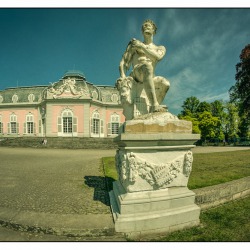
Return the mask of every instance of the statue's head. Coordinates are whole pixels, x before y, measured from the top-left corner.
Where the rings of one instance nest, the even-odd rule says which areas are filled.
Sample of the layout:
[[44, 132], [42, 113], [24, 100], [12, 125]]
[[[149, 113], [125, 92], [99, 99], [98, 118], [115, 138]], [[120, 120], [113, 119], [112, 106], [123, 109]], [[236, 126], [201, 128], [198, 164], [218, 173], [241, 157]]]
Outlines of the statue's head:
[[120, 94], [121, 99], [121, 103], [123, 104], [128, 103], [128, 104], [132, 104], [131, 93], [132, 95], [131, 90], [132, 86], [131, 77], [128, 77], [122, 80], [120, 79], [117, 80], [116, 85], [117, 88]]
[[155, 35], [157, 30], [157, 26], [156, 25], [152, 20], [148, 19], [144, 21], [142, 25], [142, 29], [141, 29], [143, 34], [145, 27], [145, 26], [147, 23], [151, 24], [153, 26], [154, 32], [153, 34]]

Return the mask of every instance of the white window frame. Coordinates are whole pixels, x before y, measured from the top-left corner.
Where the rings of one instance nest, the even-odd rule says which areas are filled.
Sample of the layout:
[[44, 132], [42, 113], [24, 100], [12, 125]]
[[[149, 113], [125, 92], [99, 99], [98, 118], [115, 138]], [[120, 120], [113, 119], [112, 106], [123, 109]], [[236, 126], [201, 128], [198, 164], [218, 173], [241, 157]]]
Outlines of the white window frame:
[[108, 136], [116, 136], [120, 133], [120, 129], [121, 125], [120, 120], [121, 119], [119, 114], [115, 113], [113, 113], [110, 117], [110, 122], [108, 124]]
[[71, 136], [77, 136], [77, 127], [78, 129], [77, 117], [75, 117], [72, 110], [70, 109], [64, 109], [61, 114], [62, 115], [58, 117], [58, 136], [70, 137]]
[[23, 126], [24, 131], [23, 132], [23, 133], [28, 135], [32, 135], [36, 134], [36, 131], [34, 119], [34, 115], [30, 112], [26, 115], [26, 120]]
[[10, 134], [14, 135], [19, 134], [19, 125], [17, 121], [17, 115], [13, 113], [10, 116], [10, 122], [8, 124], [8, 134]]
[[91, 132], [91, 137], [104, 137], [104, 123], [103, 119], [101, 119], [100, 113], [96, 110], [92, 113], [91, 122], [90, 120]]
[[3, 126], [2, 119], [2, 115], [0, 115], [0, 134], [3, 134]]

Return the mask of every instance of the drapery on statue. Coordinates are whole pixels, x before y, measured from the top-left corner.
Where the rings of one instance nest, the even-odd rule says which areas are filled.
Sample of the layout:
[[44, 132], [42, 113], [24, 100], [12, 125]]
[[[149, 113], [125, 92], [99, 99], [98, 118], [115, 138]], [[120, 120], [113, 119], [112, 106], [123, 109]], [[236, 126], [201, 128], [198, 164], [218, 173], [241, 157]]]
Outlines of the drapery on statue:
[[[138, 116], [154, 112], [165, 111], [167, 107], [161, 104], [170, 86], [169, 82], [166, 78], [159, 76], [155, 76], [155, 68], [157, 63], [163, 58], [166, 53], [166, 48], [163, 46], [158, 46], [153, 43], [153, 37], [156, 33], [157, 28], [152, 20], [145, 20], [142, 26], [142, 33], [144, 37], [144, 41], [142, 42], [133, 38], [129, 43], [124, 54], [123, 54], [119, 69], [120, 73], [120, 77], [116, 82], [116, 86], [120, 93], [121, 101], [123, 107], [126, 120], [130, 120]], [[125, 75], [130, 68], [132, 64], [132, 70], [129, 76]]]

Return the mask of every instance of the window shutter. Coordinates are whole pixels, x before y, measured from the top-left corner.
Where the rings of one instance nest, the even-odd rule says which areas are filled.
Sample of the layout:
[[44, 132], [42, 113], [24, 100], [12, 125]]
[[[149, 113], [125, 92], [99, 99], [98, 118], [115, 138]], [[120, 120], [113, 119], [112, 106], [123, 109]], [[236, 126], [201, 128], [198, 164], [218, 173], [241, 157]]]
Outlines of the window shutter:
[[26, 134], [27, 133], [26, 130], [26, 123], [24, 123], [23, 126], [23, 133]]
[[77, 130], [77, 117], [73, 117], [73, 132], [75, 132], [76, 134]]
[[19, 134], [19, 123], [16, 123], [16, 133]]
[[41, 134], [41, 128], [42, 124], [41, 126], [42, 122], [43, 121], [39, 120], [39, 134]]
[[123, 129], [123, 123], [119, 123], [119, 131], [118, 129], [119, 134], [123, 133], [124, 132]]
[[60, 132], [61, 134], [62, 130], [62, 122], [61, 117], [58, 117], [58, 132]]
[[0, 122], [0, 133], [3, 134], [3, 124], [4, 123]]
[[8, 123], [8, 134], [10, 134], [10, 123]]
[[36, 124], [37, 123], [33, 122], [33, 133], [36, 134]]
[[103, 134], [104, 132], [104, 122], [101, 118], [101, 120], [100, 133]]
[[91, 118], [90, 121], [91, 133], [93, 133], [93, 118]]
[[108, 134], [111, 134], [112, 133], [111, 128], [111, 123], [108, 123]]

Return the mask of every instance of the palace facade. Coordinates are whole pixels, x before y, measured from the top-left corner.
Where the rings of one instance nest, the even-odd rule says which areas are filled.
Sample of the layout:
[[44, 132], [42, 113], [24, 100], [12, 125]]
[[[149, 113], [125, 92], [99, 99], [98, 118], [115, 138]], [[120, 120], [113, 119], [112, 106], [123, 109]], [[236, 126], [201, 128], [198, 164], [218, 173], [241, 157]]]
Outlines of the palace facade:
[[111, 86], [97, 86], [87, 81], [83, 74], [78, 71], [67, 71], [59, 81], [46, 86], [19, 87], [0, 90], [0, 137], [7, 137], [28, 136], [51, 137], [114, 137], [119, 133], [125, 120], [120, 102], [119, 94], [116, 88]]

